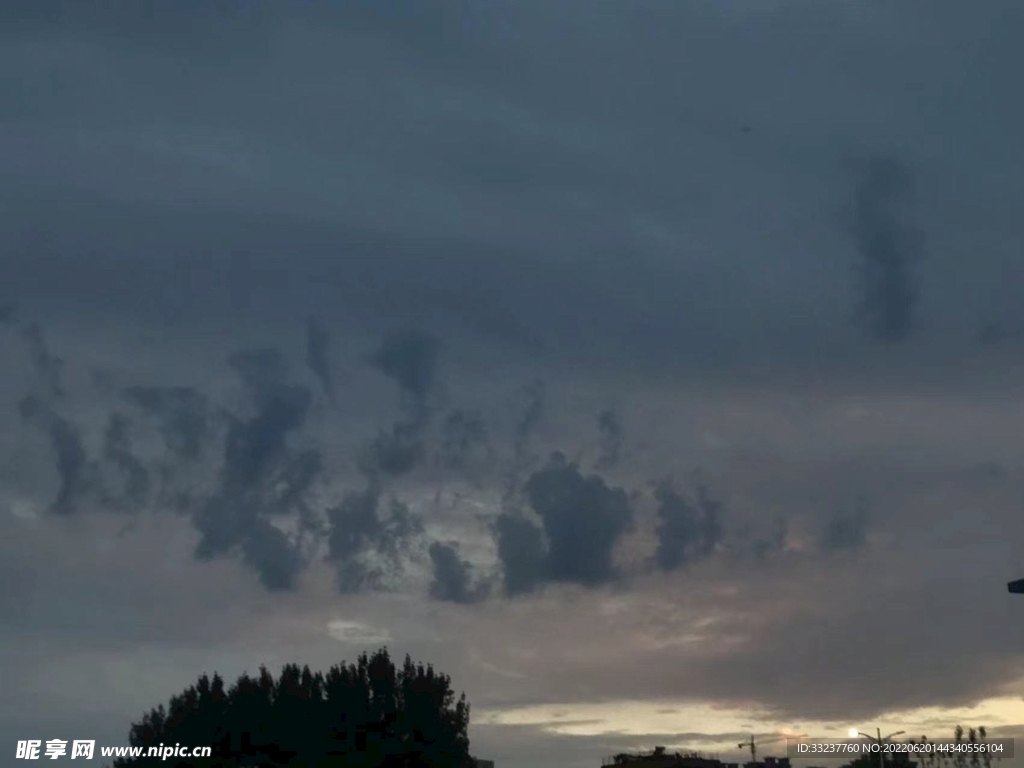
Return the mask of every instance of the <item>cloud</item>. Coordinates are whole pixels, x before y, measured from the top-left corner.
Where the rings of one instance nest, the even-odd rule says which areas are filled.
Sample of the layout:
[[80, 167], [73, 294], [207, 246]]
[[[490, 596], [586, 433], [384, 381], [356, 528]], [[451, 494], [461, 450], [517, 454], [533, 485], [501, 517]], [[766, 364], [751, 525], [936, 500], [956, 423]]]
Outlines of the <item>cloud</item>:
[[355, 621], [349, 621], [337, 619], [328, 623], [328, 632], [332, 638], [340, 642], [366, 646], [376, 646], [390, 642], [393, 638], [391, 632], [385, 628], [379, 628]]
[[834, 513], [828, 518], [819, 534], [819, 544], [825, 551], [834, 551], [860, 548], [866, 545], [869, 520], [864, 500], [859, 499], [852, 510], [841, 510]]
[[[384, 587], [389, 579], [399, 576], [403, 570], [402, 559], [415, 539], [423, 533], [423, 521], [399, 501], [392, 499], [386, 514], [381, 514], [381, 488], [375, 479], [371, 478], [364, 492], [347, 492], [339, 503], [328, 508], [326, 514], [329, 523], [327, 560], [335, 566], [338, 586], [342, 592], [357, 592], [367, 588], [376, 589]], [[375, 563], [366, 558], [375, 554], [384, 557], [384, 563]]]
[[130, 508], [137, 511], [144, 506], [149, 496], [152, 484], [148, 468], [133, 454], [129, 420], [121, 413], [112, 413], [109, 418], [104, 434], [103, 454], [105, 459], [113, 463], [120, 472], [123, 484], [121, 496]]
[[440, 461], [443, 467], [450, 470], [463, 470], [473, 466], [489, 463], [494, 457], [494, 452], [490, 442], [488, 428], [483, 416], [479, 411], [459, 408], [450, 412], [441, 425]]
[[22, 331], [22, 336], [29, 349], [33, 366], [44, 382], [48, 395], [58, 397], [63, 394], [62, 376], [64, 365], [63, 359], [54, 355], [51, 351], [40, 326], [34, 322], [24, 327]]
[[306, 331], [306, 365], [319, 380], [329, 401], [334, 404], [334, 392], [329, 353], [329, 335], [326, 328], [318, 318], [312, 316], [307, 320]]
[[612, 580], [615, 576], [612, 559], [613, 550], [620, 536], [630, 528], [633, 522], [633, 514], [628, 496], [623, 489], [609, 486], [597, 475], [583, 476], [576, 465], [568, 463], [563, 454], [552, 454], [548, 467], [532, 474], [525, 485], [526, 496], [532, 508], [542, 520], [549, 547], [546, 574], [552, 580], [594, 585]]
[[67, 516], [81, 511], [84, 504], [99, 488], [99, 472], [95, 463], [89, 460], [84, 446], [80, 430], [74, 423], [57, 413], [48, 405], [30, 394], [21, 400], [19, 409], [22, 419], [38, 425], [48, 436], [56, 461], [56, 468], [60, 482], [55, 498], [50, 506], [50, 511], [58, 515]]
[[784, 516], [778, 515], [773, 521], [770, 533], [764, 536], [757, 536], [752, 543], [751, 550], [757, 560], [762, 560], [785, 549], [788, 538], [789, 529], [788, 522]]
[[543, 582], [562, 582], [593, 586], [613, 581], [618, 575], [613, 564], [613, 551], [619, 539], [633, 525], [633, 512], [629, 498], [623, 488], [609, 487], [599, 475], [583, 476], [576, 464], [569, 463], [563, 454], [555, 452], [546, 467], [533, 473], [524, 484], [525, 498], [541, 522], [541, 528], [520, 515], [505, 512], [498, 518], [495, 529], [499, 556], [503, 566], [506, 594], [513, 595], [529, 591]]
[[528, 443], [534, 431], [544, 416], [546, 387], [542, 379], [537, 379], [522, 389], [523, 404], [522, 413], [515, 427], [514, 444], [516, 458], [525, 460]]
[[201, 454], [211, 428], [211, 409], [207, 397], [192, 387], [177, 386], [165, 387], [143, 386], [131, 386], [124, 390], [124, 398], [157, 419], [165, 445], [178, 460], [194, 460]]
[[720, 504], [712, 499], [704, 487], [698, 487], [696, 503], [692, 503], [676, 491], [669, 481], [662, 481], [655, 487], [655, 497], [658, 503], [657, 511], [658, 523], [656, 528], [657, 546], [655, 562], [662, 571], [671, 571], [709, 556], [722, 539], [722, 528], [719, 518]]
[[412, 397], [418, 403], [424, 400], [434, 384], [438, 354], [440, 345], [437, 339], [423, 332], [416, 330], [407, 330], [389, 334], [370, 358], [371, 364], [379, 371], [397, 384], [402, 392]]
[[608, 408], [600, 412], [597, 420], [601, 438], [601, 451], [596, 465], [598, 470], [606, 470], [614, 467], [620, 462], [624, 439], [624, 432], [619, 413], [614, 409]]
[[512, 597], [529, 593], [541, 585], [546, 576], [546, 550], [543, 532], [540, 527], [527, 518], [511, 513], [503, 513], [495, 520], [494, 527], [498, 556], [503, 568], [503, 585], [506, 596]]
[[389, 430], [380, 429], [362, 457], [362, 470], [369, 475], [382, 471], [385, 475], [396, 476], [408, 474], [422, 461], [426, 454], [424, 435], [431, 417], [428, 397], [435, 383], [437, 360], [440, 343], [435, 337], [417, 330], [406, 330], [387, 334], [377, 349], [369, 358], [370, 365], [398, 385], [402, 398], [403, 417], [394, 423]]
[[868, 333], [876, 340], [887, 342], [903, 341], [913, 332], [919, 294], [914, 270], [924, 254], [924, 234], [909, 218], [904, 207], [912, 192], [913, 178], [909, 169], [896, 158], [882, 157], [869, 161], [857, 186], [852, 230], [861, 260], [859, 267], [862, 295], [859, 311]]
[[489, 586], [485, 581], [473, 586], [471, 582], [471, 563], [459, 557], [457, 544], [437, 542], [433, 542], [428, 550], [432, 565], [433, 578], [429, 588], [430, 596], [437, 600], [462, 604], [471, 604], [484, 599], [487, 595]]
[[312, 449], [296, 453], [289, 449], [286, 438], [305, 424], [312, 398], [308, 389], [287, 383], [287, 367], [279, 353], [271, 348], [232, 353], [228, 364], [236, 371], [251, 394], [256, 410], [248, 420], [231, 415], [224, 441], [222, 463], [216, 492], [199, 506], [192, 518], [201, 537], [196, 549], [196, 557], [206, 560], [240, 550], [245, 563], [255, 569], [264, 585], [272, 590], [291, 589], [304, 564], [297, 540], [292, 540], [270, 523], [269, 516], [298, 515], [301, 527], [309, 526], [305, 495], [321, 468], [320, 456]]

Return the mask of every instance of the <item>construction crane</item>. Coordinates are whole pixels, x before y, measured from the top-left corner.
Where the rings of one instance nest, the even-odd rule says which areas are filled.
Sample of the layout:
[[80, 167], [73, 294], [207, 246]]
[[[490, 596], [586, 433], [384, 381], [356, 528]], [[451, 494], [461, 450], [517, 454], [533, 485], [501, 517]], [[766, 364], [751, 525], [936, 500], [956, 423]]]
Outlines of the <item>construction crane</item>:
[[761, 740], [755, 743], [755, 737], [752, 735], [749, 740], [736, 745], [741, 748], [749, 747], [751, 755], [751, 762], [756, 763], [756, 757], [757, 743], [764, 744], [768, 744], [786, 740], [792, 738], [801, 738], [807, 735], [805, 734], [799, 735], [784, 735], [773, 738]]

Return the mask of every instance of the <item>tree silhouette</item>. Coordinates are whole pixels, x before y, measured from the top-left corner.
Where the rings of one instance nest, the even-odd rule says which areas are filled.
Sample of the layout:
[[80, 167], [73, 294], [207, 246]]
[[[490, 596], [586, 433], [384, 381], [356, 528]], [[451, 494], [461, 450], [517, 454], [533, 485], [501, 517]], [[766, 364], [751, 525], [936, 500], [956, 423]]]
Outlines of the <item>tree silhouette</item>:
[[[915, 757], [905, 752], [885, 754], [884, 768], [992, 768], [992, 761], [1001, 759], [997, 754], [994, 758], [991, 752], [976, 752], [938, 750], [926, 751]], [[953, 739], [940, 740], [945, 743], [952, 742], [957, 744], [966, 743], [976, 744], [985, 743], [987, 739], [986, 727], [970, 728], [966, 731], [958, 724], [954, 730]], [[862, 755], [842, 768], [881, 768], [882, 762], [876, 753]], [[926, 744], [930, 743], [926, 735], [918, 739], [910, 739], [909, 743]]]
[[[139, 768], [152, 765], [205, 768], [286, 765], [296, 768], [358, 767], [363, 768], [466, 768], [470, 766], [468, 730], [470, 708], [464, 693], [456, 700], [449, 677], [406, 656], [403, 666], [397, 669], [385, 647], [371, 655], [361, 654], [355, 663], [335, 665], [325, 674], [311, 672], [308, 666], [286, 665], [277, 679], [263, 666], [255, 678], [243, 673], [228, 691], [221, 676], [202, 675], [196, 684], [149, 712], [130, 728], [129, 745], [143, 748], [142, 756], [115, 759], [114, 768]], [[178, 745], [183, 747], [212, 746], [212, 756], [204, 758], [148, 757], [147, 748]]]

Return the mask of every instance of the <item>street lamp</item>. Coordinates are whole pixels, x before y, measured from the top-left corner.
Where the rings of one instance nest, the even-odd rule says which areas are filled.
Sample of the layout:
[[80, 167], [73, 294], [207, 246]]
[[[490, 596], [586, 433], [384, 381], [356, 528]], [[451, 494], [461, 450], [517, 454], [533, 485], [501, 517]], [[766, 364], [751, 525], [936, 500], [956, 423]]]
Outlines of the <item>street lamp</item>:
[[[880, 728], [876, 729], [877, 737], [857, 731], [855, 735], [869, 739], [875, 742], [879, 745], [879, 750], [880, 764], [881, 768], [885, 768], [884, 751], [883, 742], [887, 741], [895, 736], [901, 735], [906, 732], [902, 730], [890, 734], [884, 737], [881, 736]], [[851, 736], [856, 732], [852, 728], [850, 731]]]

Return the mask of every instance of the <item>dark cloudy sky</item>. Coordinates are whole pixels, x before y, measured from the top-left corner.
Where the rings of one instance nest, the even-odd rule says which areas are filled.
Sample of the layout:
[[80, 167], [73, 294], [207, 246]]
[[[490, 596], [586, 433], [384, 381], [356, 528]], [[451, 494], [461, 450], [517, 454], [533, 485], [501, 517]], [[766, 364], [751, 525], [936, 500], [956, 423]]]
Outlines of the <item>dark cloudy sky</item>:
[[182, 2], [6, 0], [0, 10], [0, 734], [7, 766], [18, 738], [89, 738], [123, 744], [130, 721], [208, 671], [231, 675], [293, 660], [323, 667], [383, 645], [440, 666], [473, 703], [472, 750], [506, 768], [590, 767], [617, 750], [664, 744], [733, 754], [740, 737], [784, 731], [841, 737], [850, 726], [946, 736], [957, 722], [1008, 734], [1024, 731], [1024, 604], [1005, 593], [1005, 581], [1024, 576], [1024, 306], [1021, 4], [1016, 0], [636, 0], [386, 0]]

